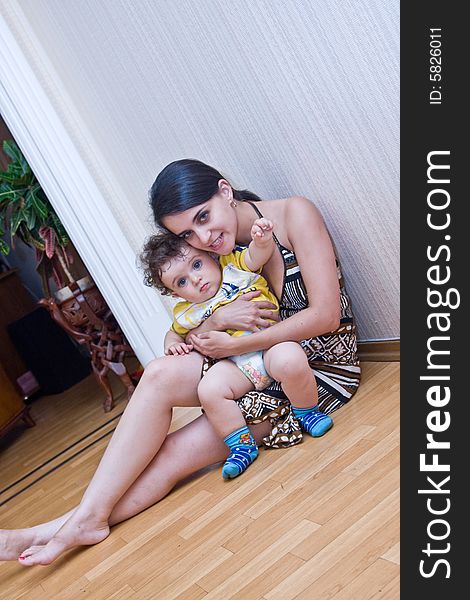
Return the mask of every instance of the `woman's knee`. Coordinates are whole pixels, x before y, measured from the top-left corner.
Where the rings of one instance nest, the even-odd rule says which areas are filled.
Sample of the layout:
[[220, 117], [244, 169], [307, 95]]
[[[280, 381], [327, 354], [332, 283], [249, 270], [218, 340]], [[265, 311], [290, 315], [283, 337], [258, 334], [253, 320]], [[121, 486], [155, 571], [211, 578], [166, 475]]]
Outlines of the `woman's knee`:
[[165, 385], [171, 382], [175, 383], [175, 377], [177, 376], [176, 363], [170, 356], [163, 356], [152, 360], [145, 368], [141, 379], [140, 384], [148, 384], [160, 387]]
[[301, 346], [295, 342], [285, 342], [272, 347], [265, 355], [265, 361], [266, 367], [271, 377], [279, 381], [286, 377], [300, 377], [305, 373], [310, 370], [307, 357]]
[[185, 388], [189, 383], [196, 388], [199, 381], [202, 365], [202, 358], [197, 352], [182, 356], [164, 356], [153, 359], [145, 368], [143, 373], [142, 380], [150, 383], [159, 389], [163, 386], [169, 386], [174, 392], [176, 387], [179, 389]]

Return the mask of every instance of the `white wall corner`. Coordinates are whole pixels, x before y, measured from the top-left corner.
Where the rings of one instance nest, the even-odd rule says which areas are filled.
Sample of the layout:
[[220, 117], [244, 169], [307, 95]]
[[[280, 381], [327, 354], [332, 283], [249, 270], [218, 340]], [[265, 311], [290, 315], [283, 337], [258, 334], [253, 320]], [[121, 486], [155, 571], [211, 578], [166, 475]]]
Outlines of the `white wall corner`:
[[16, 37], [5, 18], [0, 13], [0, 112], [57, 212], [79, 253], [122, 328], [141, 363], [145, 365], [154, 357], [162, 354], [164, 335], [170, 325], [170, 318], [158, 294], [143, 285], [142, 276], [137, 267], [135, 254], [112, 213], [59, 115], [40, 81], [47, 78], [47, 72], [38, 77]]

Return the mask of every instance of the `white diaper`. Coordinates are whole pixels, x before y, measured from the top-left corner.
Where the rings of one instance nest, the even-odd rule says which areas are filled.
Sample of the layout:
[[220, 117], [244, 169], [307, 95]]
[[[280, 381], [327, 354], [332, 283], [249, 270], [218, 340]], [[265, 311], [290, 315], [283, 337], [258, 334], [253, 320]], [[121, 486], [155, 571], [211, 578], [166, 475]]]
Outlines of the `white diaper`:
[[262, 351], [258, 351], [235, 356], [229, 357], [253, 384], [256, 390], [264, 390], [273, 380], [266, 371], [264, 364]]

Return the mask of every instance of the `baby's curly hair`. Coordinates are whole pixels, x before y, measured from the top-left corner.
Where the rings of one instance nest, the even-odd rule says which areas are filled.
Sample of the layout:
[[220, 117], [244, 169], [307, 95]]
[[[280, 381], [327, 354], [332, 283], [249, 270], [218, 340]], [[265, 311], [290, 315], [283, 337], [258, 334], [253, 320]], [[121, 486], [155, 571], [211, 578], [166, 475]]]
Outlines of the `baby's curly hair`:
[[151, 236], [147, 239], [139, 256], [140, 265], [144, 273], [144, 284], [149, 287], [155, 287], [164, 295], [170, 295], [174, 292], [166, 287], [161, 280], [162, 269], [171, 259], [184, 257], [188, 244], [181, 238], [169, 232], [163, 230], [157, 234]]

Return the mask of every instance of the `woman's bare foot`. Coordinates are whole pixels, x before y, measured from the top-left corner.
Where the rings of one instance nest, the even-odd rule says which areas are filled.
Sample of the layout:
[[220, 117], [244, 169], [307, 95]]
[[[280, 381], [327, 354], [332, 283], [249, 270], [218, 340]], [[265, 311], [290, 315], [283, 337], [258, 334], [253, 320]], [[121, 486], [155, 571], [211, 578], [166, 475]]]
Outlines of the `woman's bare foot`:
[[22, 552], [18, 557], [19, 563], [26, 566], [39, 565], [47, 565], [51, 563], [64, 552], [74, 547], [84, 545], [94, 545], [104, 540], [109, 534], [109, 527], [108, 522], [96, 521], [96, 518], [85, 518], [81, 516], [77, 510], [45, 545], [32, 545]]
[[35, 545], [47, 544], [72, 513], [68, 513], [59, 518], [40, 525], [28, 528], [11, 530], [0, 530], [0, 561], [17, 560], [22, 551], [30, 546]]

